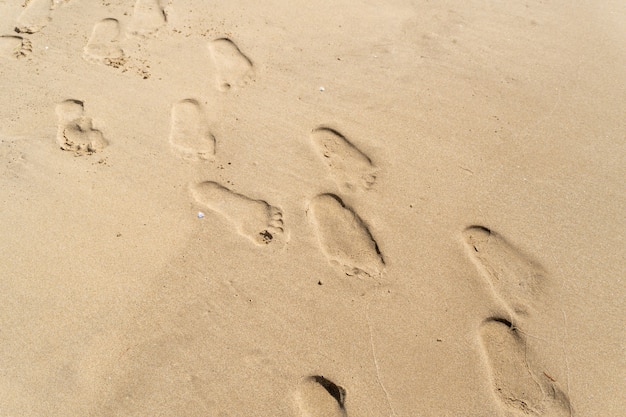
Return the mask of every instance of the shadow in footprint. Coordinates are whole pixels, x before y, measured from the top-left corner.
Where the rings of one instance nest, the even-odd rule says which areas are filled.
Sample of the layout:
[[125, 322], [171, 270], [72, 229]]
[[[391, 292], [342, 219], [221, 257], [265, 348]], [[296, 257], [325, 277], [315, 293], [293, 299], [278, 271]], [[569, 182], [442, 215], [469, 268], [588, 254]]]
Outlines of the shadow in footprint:
[[19, 59], [24, 57], [28, 55], [32, 52], [32, 45], [30, 41], [21, 37], [17, 36], [0, 36], [0, 57], [10, 59]]
[[26, 6], [24, 10], [18, 18], [16, 23], [15, 32], [20, 33], [26, 33], [30, 34], [38, 32], [44, 28], [49, 23], [52, 5], [52, 0], [31, 0]]
[[515, 315], [526, 316], [530, 313], [531, 307], [540, 291], [540, 286], [546, 275], [542, 267], [510, 244], [502, 236], [483, 226], [470, 226], [463, 231], [463, 238], [471, 258], [493, 290], [495, 296], [511, 309]]
[[296, 394], [296, 403], [302, 417], [346, 417], [345, 403], [346, 393], [345, 389], [322, 376], [316, 375], [305, 378], [302, 382]]
[[369, 158], [351, 143], [340, 133], [332, 129], [324, 127], [320, 127], [312, 131], [310, 136], [316, 150], [322, 159], [329, 168], [336, 182], [350, 190], [357, 188], [367, 190], [373, 185], [376, 179], [376, 169]]
[[379, 278], [384, 270], [384, 261], [377, 244], [366, 225], [353, 210], [345, 206], [339, 197], [331, 194], [323, 194], [312, 199], [309, 205], [309, 210], [319, 241], [321, 249], [331, 263], [340, 266], [347, 275], [364, 275]]
[[522, 415], [528, 415], [558, 417], [569, 417], [571, 413], [570, 403], [566, 395], [561, 391], [545, 369], [538, 364], [532, 352], [529, 352], [524, 336], [507, 320], [499, 318], [491, 318], [483, 322], [479, 331], [481, 341], [492, 381], [494, 396], [510, 411]]

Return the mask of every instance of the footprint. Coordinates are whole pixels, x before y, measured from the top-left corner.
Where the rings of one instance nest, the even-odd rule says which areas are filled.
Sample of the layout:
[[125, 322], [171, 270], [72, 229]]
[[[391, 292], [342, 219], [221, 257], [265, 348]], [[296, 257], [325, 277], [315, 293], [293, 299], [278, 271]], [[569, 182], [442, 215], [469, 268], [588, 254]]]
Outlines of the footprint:
[[171, 126], [169, 140], [172, 147], [185, 158], [196, 160], [200, 159], [207, 160], [214, 158], [216, 140], [210, 131], [202, 106], [196, 100], [190, 99], [184, 99], [172, 105]]
[[353, 145], [341, 133], [329, 128], [321, 127], [312, 131], [311, 138], [316, 150], [328, 166], [336, 180], [340, 184], [351, 190], [357, 187], [366, 190], [370, 188], [374, 183], [376, 179], [376, 169], [369, 158]]
[[296, 394], [296, 404], [300, 411], [301, 417], [346, 417], [345, 403], [344, 405], [346, 393], [345, 389], [335, 384], [322, 376], [310, 376], [303, 380]]
[[24, 10], [18, 18], [16, 23], [15, 32], [20, 33], [26, 33], [30, 34], [38, 32], [48, 24], [50, 20], [51, 9], [53, 8], [53, 0], [32, 0], [27, 2]]
[[83, 57], [88, 61], [101, 64], [112, 66], [117, 68], [123, 65], [125, 61], [123, 50], [118, 46], [117, 41], [119, 34], [119, 23], [116, 19], [108, 18], [95, 24], [90, 38], [84, 49]]
[[282, 211], [262, 200], [255, 200], [243, 195], [234, 192], [214, 182], [208, 181], [191, 186], [191, 192], [197, 202], [222, 215], [235, 225], [239, 233], [248, 238], [258, 245], [268, 244], [283, 233]]
[[137, 0], [134, 7], [132, 18], [127, 30], [127, 35], [134, 36], [143, 37], [156, 33], [166, 22], [166, 15], [164, 10], [161, 6], [159, 0]]
[[322, 250], [331, 263], [338, 264], [347, 275], [359, 275], [363, 274], [378, 278], [382, 273], [384, 268], [384, 261], [376, 243], [366, 226], [357, 214], [343, 204], [339, 197], [329, 194], [323, 194], [312, 199], [309, 208]]
[[490, 318], [481, 325], [479, 333], [484, 351], [491, 373], [491, 377], [495, 396], [510, 411], [518, 415], [561, 417], [571, 417], [571, 407], [567, 396], [557, 387], [555, 382], [543, 368], [538, 368], [531, 353], [528, 349], [522, 335], [507, 320]]
[[252, 81], [254, 74], [252, 61], [242, 53], [236, 44], [227, 38], [220, 38], [210, 42], [208, 47], [217, 71], [217, 77], [216, 75], [218, 89], [222, 91], [227, 91], [235, 87], [241, 87]]
[[537, 295], [539, 285], [545, 277], [545, 273], [542, 267], [525, 256], [512, 246], [500, 235], [482, 226], [472, 226], [464, 230], [463, 236], [471, 258], [488, 281], [497, 297], [512, 309], [515, 314], [525, 316], [529, 314], [530, 306]]
[[61, 103], [56, 106], [56, 112], [58, 119], [58, 125], [57, 140], [62, 150], [72, 151], [77, 155], [91, 154], [102, 150], [108, 145], [107, 141], [99, 130], [93, 129], [91, 119], [84, 116], [84, 105], [81, 101], [69, 99]]
[[0, 36], [0, 57], [4, 58], [13, 59], [18, 59], [22, 58], [26, 56], [32, 52], [32, 45], [30, 40], [17, 36]]

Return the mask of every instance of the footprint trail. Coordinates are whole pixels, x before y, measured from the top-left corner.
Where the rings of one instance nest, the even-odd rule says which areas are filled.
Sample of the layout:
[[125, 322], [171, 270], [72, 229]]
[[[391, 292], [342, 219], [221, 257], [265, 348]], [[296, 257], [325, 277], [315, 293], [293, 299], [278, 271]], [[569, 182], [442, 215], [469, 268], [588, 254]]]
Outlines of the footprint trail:
[[91, 119], [84, 116], [84, 105], [81, 101], [69, 99], [61, 103], [56, 106], [56, 112], [58, 119], [57, 141], [62, 150], [72, 151], [77, 155], [82, 155], [91, 154], [103, 150], [108, 144], [102, 133], [98, 130], [93, 129]]
[[220, 91], [227, 91], [233, 88], [242, 87], [250, 82], [254, 78], [253, 64], [251, 60], [241, 52], [239, 48], [234, 42], [227, 38], [220, 38], [210, 42], [208, 46], [210, 53], [217, 71], [216, 79], [217, 87]]
[[324, 194], [313, 198], [309, 205], [309, 208], [322, 251], [332, 264], [339, 265], [347, 275], [365, 275], [377, 278], [381, 276], [384, 269], [384, 261], [376, 243], [365, 224], [355, 212], [345, 206], [338, 196], [328, 194]]
[[282, 211], [262, 200], [255, 200], [232, 191], [215, 182], [206, 181], [192, 186], [191, 192], [195, 200], [200, 204], [220, 214], [236, 226], [239, 233], [258, 245], [268, 244], [276, 240], [283, 232]]
[[340, 133], [332, 129], [323, 127], [313, 130], [310, 136], [312, 142], [317, 152], [330, 170], [336, 181], [341, 185], [351, 190], [358, 188], [365, 190], [369, 189], [374, 183], [376, 179], [376, 169], [369, 158], [352, 144]]
[[171, 125], [169, 139], [170, 144], [174, 150], [185, 158], [195, 160], [209, 160], [214, 158], [216, 140], [210, 130], [201, 105], [196, 100], [190, 99], [184, 99], [172, 105]]
[[479, 333], [490, 374], [495, 396], [505, 408], [516, 415], [524, 416], [571, 417], [571, 407], [568, 398], [558, 387], [549, 375], [545, 368], [539, 367], [527, 346], [524, 337], [507, 320], [490, 318], [481, 325]]
[[316, 376], [304, 378], [296, 394], [296, 404], [300, 412], [300, 417], [348, 417], [344, 405], [346, 393], [345, 389], [339, 386], [322, 376]]

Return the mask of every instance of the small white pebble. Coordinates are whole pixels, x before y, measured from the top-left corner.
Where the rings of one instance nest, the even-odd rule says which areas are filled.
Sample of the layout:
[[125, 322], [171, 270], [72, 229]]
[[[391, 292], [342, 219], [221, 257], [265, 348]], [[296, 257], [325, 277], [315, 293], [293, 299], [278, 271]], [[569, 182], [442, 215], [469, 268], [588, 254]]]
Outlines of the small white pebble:
[[322, 92], [326, 91], [325, 90], [325, 88], [323, 87], [319, 87], [319, 91]]
[[198, 212], [197, 215], [198, 218], [200, 219], [204, 218], [205, 214], [202, 212]]

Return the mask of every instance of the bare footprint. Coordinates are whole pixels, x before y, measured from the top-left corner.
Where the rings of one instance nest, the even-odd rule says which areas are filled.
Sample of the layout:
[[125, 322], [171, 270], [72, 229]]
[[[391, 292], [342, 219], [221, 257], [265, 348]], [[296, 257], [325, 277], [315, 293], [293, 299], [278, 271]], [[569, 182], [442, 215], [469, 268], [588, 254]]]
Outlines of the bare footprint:
[[222, 91], [227, 91], [234, 87], [242, 87], [253, 79], [253, 64], [249, 58], [243, 54], [235, 43], [227, 38], [220, 38], [210, 42], [208, 46], [211, 55], [217, 70], [216, 80], [218, 89]]
[[196, 100], [190, 99], [184, 99], [172, 105], [171, 126], [169, 140], [171, 147], [186, 158], [194, 160], [208, 160], [213, 158], [215, 154], [215, 138], [210, 131], [202, 106]]
[[491, 318], [484, 322], [480, 328], [480, 336], [487, 362], [489, 366], [495, 397], [510, 411], [518, 415], [561, 417], [571, 417], [571, 407], [567, 396], [557, 387], [556, 383], [547, 371], [538, 366], [531, 352], [529, 352], [524, 338], [507, 320]]
[[235, 225], [239, 233], [248, 238], [258, 245], [269, 244], [283, 233], [282, 211], [262, 200], [255, 200], [243, 195], [234, 192], [214, 182], [207, 181], [191, 186], [191, 192], [196, 201], [202, 205], [222, 215]]
[[83, 57], [88, 61], [95, 63], [118, 67], [124, 64], [125, 59], [123, 50], [118, 45], [117, 40], [120, 32], [119, 23], [116, 19], [106, 18], [95, 24], [90, 38], [84, 49]]
[[522, 254], [512, 246], [500, 235], [482, 226], [472, 226], [464, 230], [463, 236], [471, 258], [488, 281], [497, 297], [517, 315], [527, 316], [534, 299], [539, 291], [539, 286], [545, 275], [543, 268], [538, 264]]
[[317, 152], [330, 169], [337, 182], [341, 185], [351, 190], [357, 187], [366, 190], [370, 188], [374, 183], [376, 179], [376, 169], [369, 158], [353, 145], [341, 133], [329, 128], [321, 127], [312, 131], [311, 138]]
[[302, 417], [346, 417], [345, 402], [346, 391], [342, 387], [335, 384], [322, 376], [315, 376], [306, 377], [301, 383], [299, 388], [296, 393], [296, 404]]
[[134, 7], [132, 18], [127, 30], [127, 34], [131, 36], [145, 37], [155, 33], [166, 23], [166, 15], [164, 10], [161, 6], [159, 0], [137, 0]]
[[331, 263], [339, 265], [347, 275], [359, 275], [363, 274], [373, 277], [379, 277], [384, 269], [384, 261], [376, 243], [367, 227], [355, 212], [345, 206], [339, 197], [329, 194], [324, 194], [313, 198], [309, 205], [309, 208], [322, 250]]
[[21, 37], [17, 36], [0, 36], [0, 57], [4, 58], [13, 59], [19, 59], [24, 57], [28, 55], [32, 52], [32, 45], [30, 41]]
[[108, 145], [107, 141], [99, 130], [93, 129], [91, 119], [84, 116], [84, 105], [81, 101], [69, 99], [61, 103], [56, 106], [56, 112], [58, 119], [58, 123], [57, 142], [63, 150], [72, 151], [77, 155], [91, 154], [102, 150]]
[[30, 0], [26, 5], [24, 10], [17, 19], [17, 23], [15, 29], [16, 33], [26, 33], [30, 34], [38, 32], [42, 29], [49, 23], [50, 19], [51, 10], [53, 6], [53, 0]]

